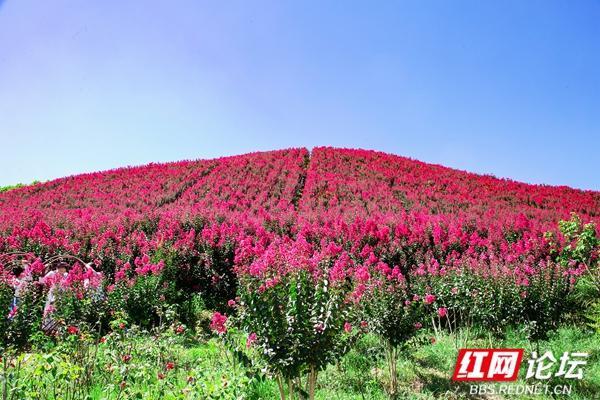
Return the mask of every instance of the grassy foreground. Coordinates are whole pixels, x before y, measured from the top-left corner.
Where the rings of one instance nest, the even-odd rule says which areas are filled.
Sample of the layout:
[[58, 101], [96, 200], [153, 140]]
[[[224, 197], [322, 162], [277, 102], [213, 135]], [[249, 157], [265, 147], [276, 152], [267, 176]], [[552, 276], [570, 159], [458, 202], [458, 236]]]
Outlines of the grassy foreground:
[[[275, 399], [280, 396], [275, 381], [265, 374], [262, 366], [249, 363], [252, 350], [241, 346], [237, 355], [226, 349], [220, 338], [201, 340], [170, 330], [154, 336], [132, 329], [120, 331], [100, 339], [73, 333], [67, 340], [58, 345], [40, 342], [36, 351], [13, 356], [4, 351], [1, 363], [0, 390], [3, 399]], [[600, 336], [571, 327], [563, 327], [547, 340], [534, 345], [527, 340], [524, 332], [510, 331], [504, 340], [498, 340], [483, 332], [432, 335], [426, 331], [418, 342], [404, 350], [398, 361], [400, 392], [398, 398], [419, 399], [505, 398], [500, 395], [473, 396], [469, 394], [469, 385], [453, 383], [450, 378], [455, 364], [458, 348], [470, 347], [481, 348], [526, 348], [518, 384], [524, 383], [529, 353], [537, 348], [541, 353], [550, 350], [558, 357], [565, 351], [588, 352], [589, 356], [582, 380], [550, 380], [549, 384], [572, 384], [571, 399], [600, 399]], [[319, 373], [316, 399], [387, 399], [386, 385], [389, 380], [386, 372], [383, 349], [376, 336], [366, 334], [339, 364]], [[537, 395], [528, 397], [510, 395], [506, 398], [554, 398], [549, 396]]]

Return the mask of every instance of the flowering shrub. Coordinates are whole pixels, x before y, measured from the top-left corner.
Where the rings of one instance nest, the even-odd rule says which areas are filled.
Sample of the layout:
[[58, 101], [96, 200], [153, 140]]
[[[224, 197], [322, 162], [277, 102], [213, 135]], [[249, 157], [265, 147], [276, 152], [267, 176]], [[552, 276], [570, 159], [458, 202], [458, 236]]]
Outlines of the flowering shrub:
[[295, 389], [295, 379], [306, 373], [309, 381], [308, 390], [309, 398], [313, 399], [318, 372], [337, 360], [348, 350], [352, 329], [349, 320], [351, 316], [351, 302], [347, 285], [332, 273], [336, 265], [336, 257], [326, 252], [316, 252], [307, 241], [300, 239], [296, 241], [286, 240], [273, 242], [264, 253], [248, 266], [239, 268], [240, 288], [239, 320], [241, 325], [249, 334], [247, 345], [261, 348], [261, 355], [278, 379], [282, 398], [285, 398], [283, 386], [287, 382], [290, 397]]
[[108, 299], [108, 307], [112, 310], [118, 310], [123, 312], [127, 319], [146, 328], [149, 328], [163, 323], [170, 313], [168, 312], [174, 305], [166, 299], [171, 297], [172, 291], [168, 282], [164, 282], [159, 275], [150, 274], [138, 276], [134, 280], [120, 281], [109, 288]]
[[37, 281], [43, 271], [43, 267], [39, 259], [32, 260], [28, 267], [22, 271], [20, 275], [31, 277], [30, 279], [18, 279], [11, 270], [14, 265], [12, 261], [20, 263], [20, 259], [12, 260], [4, 258], [8, 268], [0, 268], [0, 302], [4, 308], [0, 316], [0, 335], [2, 339], [0, 346], [13, 346], [22, 347], [26, 346], [33, 335], [38, 331], [41, 324], [44, 302], [44, 294], [43, 285]]
[[0, 334], [2, 337], [6, 337], [6, 333], [11, 319], [14, 318], [16, 312], [18, 312], [18, 307], [15, 312], [13, 305], [14, 291], [12, 287], [9, 283], [8, 278], [0, 270], [0, 310], [7, 314], [0, 317]]
[[383, 276], [373, 284], [363, 302], [365, 315], [368, 320], [368, 328], [383, 338], [386, 344], [386, 355], [390, 378], [389, 394], [393, 396], [397, 395], [397, 376], [396, 369], [398, 352], [416, 335], [427, 321], [427, 305], [433, 303], [430, 294], [422, 297], [415, 293], [402, 275], [394, 276]]
[[227, 237], [228, 233], [224, 227], [219, 227], [218, 231], [211, 226], [200, 229], [200, 233], [196, 235], [194, 227], [185, 235], [185, 239], [174, 244], [168, 251], [161, 249], [157, 252], [156, 257], [164, 259], [165, 267], [162, 274], [164, 281], [171, 282], [178, 293], [179, 299], [174, 299], [179, 304], [183, 304], [189, 301], [197, 294], [201, 294], [206, 307], [214, 309], [224, 310], [226, 300], [236, 296], [237, 281], [231, 264], [234, 258], [235, 243], [231, 238]]
[[572, 298], [579, 310], [584, 310], [584, 320], [595, 330], [600, 331], [600, 302], [598, 294], [600, 293], [600, 240], [596, 234], [596, 226], [592, 223], [583, 225], [580, 218], [574, 213], [570, 220], [559, 223], [561, 233], [565, 239], [566, 245], [561, 248], [556, 244], [556, 238], [550, 233], [546, 236], [553, 247], [553, 253], [573, 283], [574, 277], [580, 277], [575, 284], [577, 289]]
[[[572, 214], [571, 219], [566, 221], [559, 221], [560, 231], [564, 237], [566, 245], [559, 249], [553, 249], [558, 261], [565, 271], [567, 276], [580, 276], [584, 274], [592, 281], [600, 294], [600, 271], [598, 267], [600, 256], [600, 240], [596, 234], [596, 226], [592, 223], [582, 225], [581, 219], [576, 214]], [[546, 236], [550, 241], [552, 245], [556, 246], [551, 233]]]

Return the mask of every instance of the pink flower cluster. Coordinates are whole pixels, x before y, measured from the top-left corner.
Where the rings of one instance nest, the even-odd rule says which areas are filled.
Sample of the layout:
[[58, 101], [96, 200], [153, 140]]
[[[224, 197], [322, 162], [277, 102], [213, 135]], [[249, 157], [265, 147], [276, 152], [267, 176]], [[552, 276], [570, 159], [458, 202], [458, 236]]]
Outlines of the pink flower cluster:
[[218, 334], [224, 334], [227, 330], [226, 323], [228, 319], [227, 316], [224, 315], [218, 312], [215, 312], [212, 317], [210, 324], [210, 329], [217, 333]]

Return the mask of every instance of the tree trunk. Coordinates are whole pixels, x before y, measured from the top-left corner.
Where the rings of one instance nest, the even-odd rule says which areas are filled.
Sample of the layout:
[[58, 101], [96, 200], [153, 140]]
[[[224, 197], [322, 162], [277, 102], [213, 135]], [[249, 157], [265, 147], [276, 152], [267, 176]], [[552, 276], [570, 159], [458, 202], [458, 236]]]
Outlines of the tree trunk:
[[276, 380], [278, 385], [280, 396], [280, 400], [286, 400], [285, 391], [283, 386], [281, 374], [276, 377]]
[[316, 384], [318, 375], [318, 371], [315, 369], [314, 365], [311, 365], [309, 375], [309, 400], [314, 400]]
[[397, 376], [397, 350], [392, 344], [388, 343], [387, 356], [388, 366], [390, 378], [390, 386], [389, 391], [390, 397], [394, 398], [396, 396], [398, 383]]

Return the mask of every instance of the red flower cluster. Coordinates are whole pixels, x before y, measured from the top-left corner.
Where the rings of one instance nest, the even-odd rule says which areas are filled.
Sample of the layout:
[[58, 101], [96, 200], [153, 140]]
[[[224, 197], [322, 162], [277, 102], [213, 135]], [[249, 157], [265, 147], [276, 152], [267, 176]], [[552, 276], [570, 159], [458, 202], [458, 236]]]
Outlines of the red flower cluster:
[[68, 326], [67, 331], [70, 335], [75, 335], [79, 333], [79, 328], [75, 326]]
[[210, 325], [210, 329], [219, 334], [224, 334], [227, 330], [226, 326], [227, 318], [226, 316], [218, 312], [215, 312], [212, 317]]

